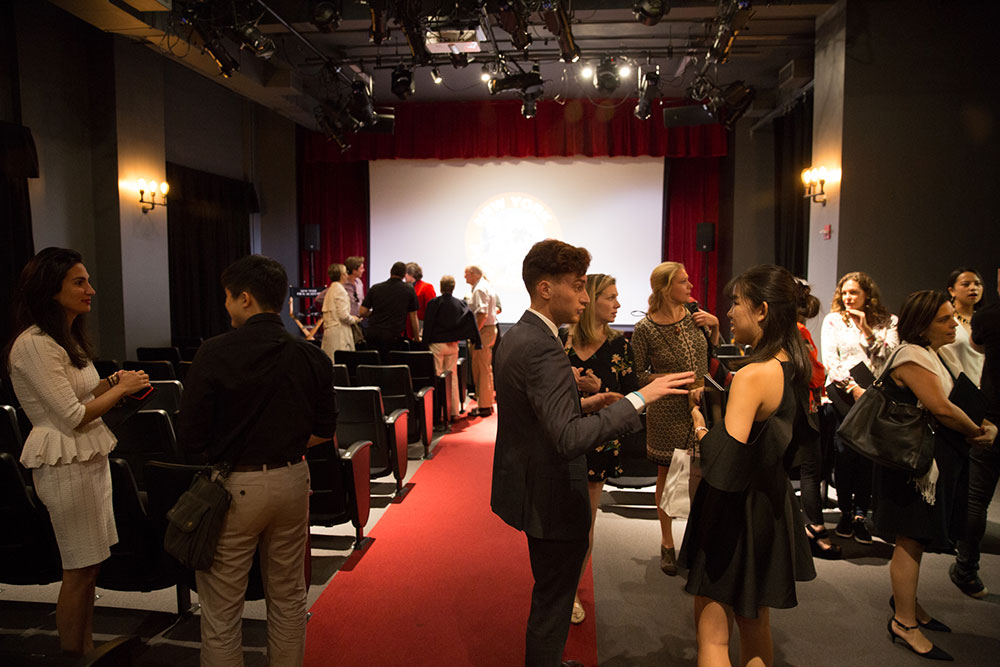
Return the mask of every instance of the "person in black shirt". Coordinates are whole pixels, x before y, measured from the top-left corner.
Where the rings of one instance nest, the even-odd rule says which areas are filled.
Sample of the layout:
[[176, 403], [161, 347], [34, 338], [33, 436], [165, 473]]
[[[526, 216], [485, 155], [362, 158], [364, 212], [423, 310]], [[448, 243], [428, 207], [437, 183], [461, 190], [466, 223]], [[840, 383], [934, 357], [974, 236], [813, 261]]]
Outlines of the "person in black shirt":
[[359, 310], [359, 316], [369, 318], [365, 338], [369, 348], [378, 350], [383, 357], [387, 355], [388, 351], [401, 348], [407, 318], [410, 319], [412, 331], [416, 332], [413, 340], [420, 341], [419, 324], [417, 319], [418, 301], [414, 288], [404, 281], [407, 266], [402, 262], [396, 262], [391, 267], [389, 280], [373, 285], [366, 295]]
[[454, 277], [445, 274], [440, 281], [441, 295], [429, 301], [426, 309], [422, 339], [429, 347], [434, 356], [436, 371], [439, 374], [447, 370], [451, 371], [449, 382], [449, 390], [451, 397], [451, 418], [457, 418], [460, 413], [464, 412], [464, 406], [460, 405], [457, 365], [459, 353], [458, 341], [468, 339], [477, 349], [482, 347], [475, 317], [465, 302], [454, 297], [453, 293], [456, 283]]
[[[1000, 478], [1000, 454], [995, 440], [992, 446], [983, 448], [973, 447], [969, 451], [970, 467], [969, 474], [967, 519], [964, 539], [958, 540], [956, 562], [951, 565], [949, 574], [953, 582], [961, 591], [974, 598], [979, 599], [986, 597], [989, 591], [978, 575], [980, 555], [980, 545], [985, 533], [988, 507]], [[976, 311], [972, 318], [972, 343], [984, 348], [985, 356], [981, 380], [981, 388], [987, 403], [986, 419], [995, 424], [1000, 423], [1000, 303], [995, 302]], [[997, 292], [1000, 296], [1000, 268], [997, 277]]]
[[232, 263], [221, 275], [226, 295], [225, 305], [236, 330], [213, 338], [202, 344], [186, 377], [178, 425], [178, 443], [189, 456], [213, 464], [232, 464], [232, 472], [224, 482], [233, 496], [211, 569], [195, 572], [201, 608], [201, 665], [242, 664], [241, 617], [248, 576], [255, 551], [260, 547], [264, 586], [267, 593], [268, 656], [270, 666], [301, 665], [304, 658], [307, 589], [304, 570], [308, 529], [309, 472], [304, 456], [308, 447], [334, 438], [337, 412], [331, 363], [321, 349], [287, 335], [278, 312], [286, 296], [287, 276], [280, 263], [255, 254]]

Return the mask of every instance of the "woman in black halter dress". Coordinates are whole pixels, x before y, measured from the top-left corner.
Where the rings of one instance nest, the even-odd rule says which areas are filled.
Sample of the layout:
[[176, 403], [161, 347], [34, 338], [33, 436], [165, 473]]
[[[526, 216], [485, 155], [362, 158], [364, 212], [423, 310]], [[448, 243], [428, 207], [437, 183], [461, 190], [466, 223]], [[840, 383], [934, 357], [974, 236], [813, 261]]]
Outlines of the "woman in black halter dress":
[[800, 442], [816, 429], [808, 410], [809, 357], [796, 326], [797, 287], [790, 272], [777, 266], [758, 266], [737, 277], [730, 286], [734, 304], [728, 313], [737, 342], [753, 345], [754, 351], [733, 379], [724, 422], [707, 429], [698, 409], [692, 411], [697, 436], [701, 439], [702, 481], [694, 498], [679, 560], [690, 571], [685, 589], [694, 595], [700, 665], [728, 665], [730, 632], [733, 616], [740, 630], [742, 664], [755, 658], [768, 665], [773, 661], [768, 609], [796, 606], [795, 582], [814, 579], [815, 571], [800, 509], [789, 482], [788, 471], [796, 462]]

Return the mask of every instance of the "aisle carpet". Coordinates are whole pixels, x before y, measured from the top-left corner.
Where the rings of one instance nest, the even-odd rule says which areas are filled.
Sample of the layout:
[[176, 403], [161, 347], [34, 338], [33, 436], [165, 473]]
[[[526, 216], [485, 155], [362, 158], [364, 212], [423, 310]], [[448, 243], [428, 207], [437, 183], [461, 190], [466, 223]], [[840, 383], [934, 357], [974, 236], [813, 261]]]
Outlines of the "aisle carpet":
[[[504, 523], [489, 510], [492, 460], [497, 417], [473, 420], [465, 428], [444, 436], [436, 447], [434, 458], [423, 463], [411, 481], [413, 487], [400, 505], [391, 505], [370, 534], [375, 542], [352, 569], [339, 571], [313, 606], [307, 633], [305, 666], [356, 665], [367, 667], [398, 664], [438, 666], [483, 665], [509, 666], [524, 665], [524, 631], [530, 605], [531, 579], [525, 536]], [[592, 667], [598, 664], [591, 570], [588, 566], [581, 596], [588, 613], [584, 623], [571, 629], [565, 655]]]

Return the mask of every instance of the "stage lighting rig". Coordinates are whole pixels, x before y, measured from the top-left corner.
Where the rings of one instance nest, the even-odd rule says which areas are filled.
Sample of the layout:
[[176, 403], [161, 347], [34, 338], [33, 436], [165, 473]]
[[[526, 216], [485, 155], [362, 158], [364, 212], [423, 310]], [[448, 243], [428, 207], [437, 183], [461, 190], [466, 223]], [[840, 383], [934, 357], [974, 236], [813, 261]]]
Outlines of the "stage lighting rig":
[[372, 43], [376, 45], [381, 45], [388, 37], [390, 33], [388, 25], [388, 0], [367, 0], [363, 3], [368, 5], [370, 13], [370, 21], [369, 38]]
[[737, 81], [730, 84], [713, 96], [712, 105], [721, 112], [723, 125], [728, 129], [732, 130], [736, 123], [746, 112], [754, 100], [755, 92], [753, 88], [745, 85], [743, 81]]
[[640, 96], [637, 104], [634, 110], [634, 116], [641, 120], [648, 120], [652, 115], [651, 110], [657, 94], [660, 77], [658, 70], [646, 72], [643, 76], [640, 86]]
[[431, 61], [431, 56], [425, 43], [425, 35], [424, 18], [421, 14], [421, 7], [422, 3], [418, 0], [402, 0], [396, 4], [396, 22], [401, 28], [410, 50], [414, 63], [420, 65], [428, 65]]
[[311, 0], [309, 11], [310, 22], [321, 32], [328, 33], [338, 28], [342, 20], [343, 14], [343, 0]]
[[222, 36], [220, 32], [211, 26], [206, 26], [196, 30], [203, 40], [203, 52], [208, 53], [216, 63], [220, 70], [220, 74], [225, 78], [231, 77], [234, 72], [238, 71], [240, 66], [238, 61], [227, 51], [222, 41]]
[[343, 115], [341, 109], [333, 103], [329, 102], [323, 102], [314, 108], [314, 116], [321, 132], [326, 136], [328, 140], [334, 141], [343, 152], [347, 150], [351, 147], [346, 138], [348, 130], [344, 122]]
[[637, 21], [647, 26], [655, 26], [670, 10], [670, 6], [668, 0], [637, 0], [632, 7]]
[[613, 93], [618, 87], [620, 83], [619, 64], [614, 56], [610, 56], [604, 57], [594, 71], [593, 80], [593, 84], [596, 89], [604, 93]]
[[491, 95], [507, 91], [515, 90], [519, 91], [523, 94], [540, 94], [544, 83], [540, 73], [539, 65], [535, 65], [531, 72], [524, 72], [516, 74], [509, 74], [502, 78], [494, 78], [490, 79], [487, 85], [489, 91]]
[[235, 26], [233, 30], [241, 43], [241, 47], [250, 51], [257, 57], [265, 60], [270, 58], [277, 49], [273, 40], [262, 33], [256, 23], [249, 21]]
[[541, 4], [541, 16], [547, 28], [557, 39], [560, 51], [560, 59], [564, 62], [574, 63], [580, 60], [581, 52], [574, 39], [569, 19], [564, 6], [564, 0], [544, 0]]
[[509, 34], [513, 46], [522, 51], [526, 50], [532, 42], [532, 38], [528, 30], [527, 10], [522, 0], [506, 0], [498, 3], [496, 16], [497, 22], [501, 28]]
[[347, 111], [354, 124], [358, 128], [370, 128], [378, 122], [378, 117], [374, 108], [374, 103], [369, 86], [364, 80], [355, 80], [352, 84], [352, 89], [351, 96], [348, 102]]
[[391, 92], [401, 100], [405, 100], [415, 92], [415, 87], [413, 74], [413, 70], [400, 63], [393, 71], [391, 75]]
[[433, 67], [430, 73], [432, 80], [436, 85], [439, 85], [444, 81], [437, 67]]

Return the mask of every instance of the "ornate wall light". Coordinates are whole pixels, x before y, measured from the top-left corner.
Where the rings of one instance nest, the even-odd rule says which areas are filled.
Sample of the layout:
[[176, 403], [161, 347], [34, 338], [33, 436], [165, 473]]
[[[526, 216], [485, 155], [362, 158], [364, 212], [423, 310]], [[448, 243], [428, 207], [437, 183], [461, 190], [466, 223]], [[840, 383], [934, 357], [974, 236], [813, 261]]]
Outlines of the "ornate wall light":
[[841, 175], [841, 170], [837, 169], [828, 170], [826, 167], [821, 166], [817, 168], [806, 168], [801, 174], [802, 181], [806, 188], [806, 193], [804, 197], [825, 206], [827, 201], [825, 189], [826, 184], [839, 182]]
[[[142, 212], [146, 214], [157, 206], [167, 207], [167, 195], [169, 191], [169, 184], [165, 181], [158, 183], [154, 180], [147, 182], [143, 179], [138, 179], [137, 185], [140, 196], [139, 202], [144, 205], [142, 207]], [[157, 202], [156, 198], [158, 190], [161, 195], [161, 201]], [[148, 200], [145, 198], [148, 192]]]

